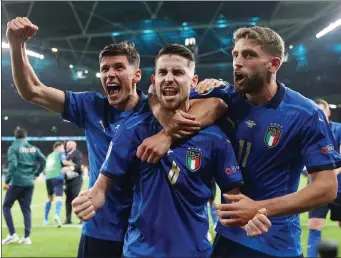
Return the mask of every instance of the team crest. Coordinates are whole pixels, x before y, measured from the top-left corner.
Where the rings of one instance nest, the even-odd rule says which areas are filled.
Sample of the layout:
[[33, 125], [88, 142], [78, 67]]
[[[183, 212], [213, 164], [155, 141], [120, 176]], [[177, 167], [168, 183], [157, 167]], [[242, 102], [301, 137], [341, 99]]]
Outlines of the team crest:
[[265, 136], [264, 140], [267, 146], [271, 148], [271, 147], [275, 147], [278, 143], [281, 135], [282, 130], [282, 126], [278, 124], [275, 124], [271, 123], [270, 126], [268, 126]]
[[201, 157], [202, 155], [200, 150], [196, 149], [191, 149], [191, 148], [187, 151], [186, 156], [186, 164], [188, 168], [189, 169], [193, 172], [197, 171], [200, 168], [201, 164]]

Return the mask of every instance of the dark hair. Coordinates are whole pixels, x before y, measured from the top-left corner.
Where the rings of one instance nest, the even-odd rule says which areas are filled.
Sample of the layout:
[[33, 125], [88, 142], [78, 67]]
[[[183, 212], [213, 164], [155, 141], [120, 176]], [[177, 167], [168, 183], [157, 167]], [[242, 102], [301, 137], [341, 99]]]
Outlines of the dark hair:
[[322, 99], [316, 99], [315, 102], [317, 105], [323, 105], [327, 110], [329, 107], [329, 106], [328, 102]]
[[129, 64], [134, 66], [135, 68], [139, 68], [140, 64], [140, 56], [135, 47], [134, 43], [131, 43], [127, 41], [123, 41], [118, 43], [112, 44], [110, 44], [104, 47], [101, 51], [99, 55], [99, 63], [102, 63], [101, 62], [104, 57], [113, 56], [118, 56], [122, 55], [127, 57]]
[[233, 39], [235, 43], [241, 39], [249, 39], [254, 40], [262, 47], [264, 51], [273, 56], [279, 57], [282, 61], [284, 60], [285, 50], [285, 45], [284, 41], [280, 35], [270, 28], [257, 26], [246, 28], [247, 27], [240, 28], [233, 33]]
[[27, 137], [27, 133], [25, 129], [19, 128], [17, 128], [14, 132], [15, 138], [18, 139], [26, 138]]
[[58, 141], [54, 143], [53, 146], [53, 150], [54, 150], [60, 146], [64, 144], [64, 143]]
[[155, 59], [155, 65], [159, 58], [163, 55], [177, 55], [182, 57], [188, 60], [188, 62], [189, 66], [194, 65], [195, 65], [195, 59], [194, 55], [191, 50], [184, 46], [179, 44], [166, 44], [158, 53], [158, 54]]

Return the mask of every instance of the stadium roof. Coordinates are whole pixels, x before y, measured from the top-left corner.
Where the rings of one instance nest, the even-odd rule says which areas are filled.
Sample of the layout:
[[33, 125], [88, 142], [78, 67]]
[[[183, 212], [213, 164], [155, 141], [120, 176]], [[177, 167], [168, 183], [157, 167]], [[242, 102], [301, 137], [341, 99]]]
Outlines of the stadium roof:
[[[337, 18], [341, 12], [340, 1], [332, 2], [302, 1], [258, 2], [184, 1], [109, 1], [65, 1], [61, 2], [53, 1], [2, 1], [2, 21], [3, 27], [11, 18], [27, 16], [39, 27], [39, 31], [34, 40], [30, 41], [28, 45], [41, 51], [46, 51], [53, 47], [58, 48], [60, 57], [70, 63], [80, 64], [96, 69], [98, 65], [98, 53], [103, 46], [109, 43], [124, 40], [134, 41], [142, 57], [142, 64], [149, 66], [158, 50], [166, 43], [179, 43], [184, 44], [186, 38], [194, 37], [199, 50], [198, 55], [201, 63], [215, 63], [229, 60], [230, 52], [232, 45], [231, 38], [233, 30], [242, 26], [263, 25], [274, 29], [285, 39], [287, 46], [291, 45], [295, 46], [299, 42], [305, 42], [316, 41], [315, 34]], [[2, 31], [4, 40], [5, 28]]]

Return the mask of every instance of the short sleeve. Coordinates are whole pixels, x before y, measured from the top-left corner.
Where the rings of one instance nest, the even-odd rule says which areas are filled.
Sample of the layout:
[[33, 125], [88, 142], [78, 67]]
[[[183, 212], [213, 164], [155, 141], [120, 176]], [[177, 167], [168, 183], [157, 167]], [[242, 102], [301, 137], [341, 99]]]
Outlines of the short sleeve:
[[334, 136], [324, 115], [321, 110], [316, 110], [314, 114], [308, 118], [303, 125], [300, 134], [300, 151], [307, 169], [308, 173], [311, 173], [324, 170], [332, 170], [336, 168], [341, 166], [341, 157], [338, 151], [338, 146], [335, 145]]
[[227, 137], [223, 137], [216, 145], [215, 154], [215, 165], [216, 163], [215, 175], [214, 177], [222, 192], [226, 192], [234, 188], [239, 187], [243, 185], [243, 180], [241, 171], [236, 159], [234, 151], [232, 145], [230, 141]]
[[85, 119], [86, 113], [87, 112], [86, 107], [92, 99], [89, 97], [89, 93], [86, 92], [74, 93], [70, 91], [65, 91], [64, 113], [61, 115], [62, 119], [69, 121], [76, 124], [78, 126], [82, 128], [84, 128]]
[[124, 175], [128, 172], [133, 159], [136, 155], [137, 146], [133, 143], [132, 136], [133, 138], [132, 132], [127, 131], [125, 124], [122, 124], [110, 143], [104, 163], [102, 165], [100, 172], [106, 176], [111, 177], [119, 177]]

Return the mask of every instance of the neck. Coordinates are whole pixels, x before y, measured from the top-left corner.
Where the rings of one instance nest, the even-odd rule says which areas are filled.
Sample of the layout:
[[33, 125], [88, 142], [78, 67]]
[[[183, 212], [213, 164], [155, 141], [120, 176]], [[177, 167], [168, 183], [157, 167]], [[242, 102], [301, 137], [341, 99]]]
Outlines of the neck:
[[190, 108], [190, 103], [188, 98], [179, 108], [179, 110], [180, 110], [187, 113], [188, 112]]
[[138, 102], [139, 98], [139, 96], [136, 90], [136, 87], [134, 87], [132, 92], [125, 101], [122, 102], [117, 105], [114, 105], [112, 106], [119, 110], [123, 112], [131, 109], [135, 107]]
[[267, 81], [261, 91], [256, 93], [246, 94], [247, 99], [253, 104], [256, 105], [263, 105], [268, 103], [273, 97], [276, 94], [278, 87], [275, 76], [274, 76], [268, 84]]

